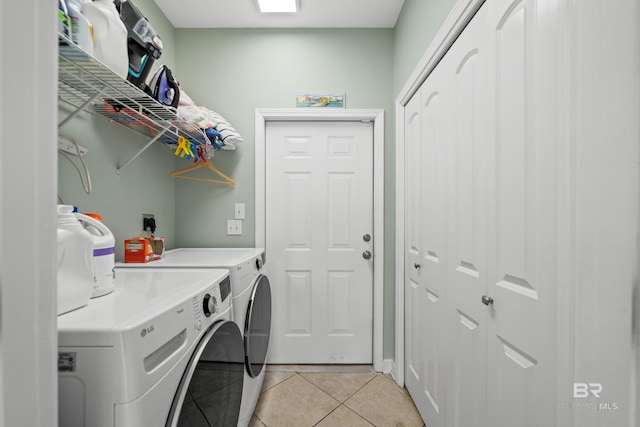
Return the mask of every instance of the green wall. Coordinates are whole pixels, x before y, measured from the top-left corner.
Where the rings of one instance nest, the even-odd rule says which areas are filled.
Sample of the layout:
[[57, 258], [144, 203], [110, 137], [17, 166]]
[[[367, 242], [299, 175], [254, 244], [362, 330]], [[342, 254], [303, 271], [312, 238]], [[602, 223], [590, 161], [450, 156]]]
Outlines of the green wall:
[[401, 13], [396, 23], [393, 52], [394, 74], [394, 97], [397, 97], [404, 85], [456, 3], [456, 0], [405, 0]]
[[[389, 112], [392, 105], [392, 65], [389, 59], [392, 54], [392, 30], [329, 30], [203, 29], [195, 30], [179, 29], [177, 33], [177, 74], [181, 84], [198, 105], [204, 105], [224, 116], [246, 139], [235, 152], [219, 152], [212, 162], [237, 182], [235, 188], [184, 180], [176, 183], [178, 246], [203, 246], [246, 247], [254, 245], [255, 218], [254, 213], [254, 113], [256, 108], [295, 107], [295, 94], [301, 91], [332, 91], [346, 94], [347, 108], [382, 108]], [[247, 218], [243, 223], [243, 236], [226, 236], [226, 219], [233, 219], [233, 207], [236, 202], [246, 203]], [[392, 122], [387, 118], [387, 141], [393, 140]]]
[[[157, 64], [168, 65], [187, 92], [200, 105], [204, 105], [223, 115], [245, 138], [237, 151], [218, 152], [212, 161], [218, 168], [238, 182], [234, 187], [170, 178], [168, 172], [192, 164], [176, 157], [162, 145], [155, 143], [116, 177], [116, 168], [143, 147], [148, 138], [83, 112], [59, 132], [90, 148], [86, 157], [94, 187], [92, 195], [84, 195], [76, 170], [59, 155], [59, 192], [66, 203], [79, 206], [81, 211], [101, 213], [116, 237], [116, 258], [122, 260], [122, 241], [141, 232], [141, 213], [155, 213], [159, 228], [157, 233], [166, 237], [168, 247], [249, 247], [254, 245], [255, 218], [254, 193], [254, 113], [256, 108], [290, 108], [295, 106], [295, 94], [302, 91], [333, 91], [346, 94], [346, 108], [385, 109], [385, 237], [386, 245], [384, 291], [384, 359], [394, 358], [395, 250], [395, 99], [454, 4], [455, 0], [406, 0], [395, 29], [174, 29], [152, 0], [135, 0], [136, 4], [150, 21], [163, 40], [164, 52]], [[226, 236], [226, 220], [233, 218], [233, 207], [236, 202], [245, 203], [247, 219], [243, 221], [243, 236]], [[68, 107], [61, 103], [60, 120], [69, 113]]]

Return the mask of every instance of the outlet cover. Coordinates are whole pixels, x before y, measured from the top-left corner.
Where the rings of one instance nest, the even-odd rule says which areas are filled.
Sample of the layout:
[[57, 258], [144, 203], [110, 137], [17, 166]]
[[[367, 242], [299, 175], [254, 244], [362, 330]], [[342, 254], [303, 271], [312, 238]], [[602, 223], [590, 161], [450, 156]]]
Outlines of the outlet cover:
[[[59, 137], [58, 142], [58, 149], [73, 155], [78, 155], [75, 144], [68, 139], [63, 137]], [[80, 151], [80, 156], [86, 155], [88, 151], [88, 148], [78, 144], [78, 148]]]
[[228, 220], [227, 223], [227, 235], [241, 235], [242, 233], [242, 221], [240, 220]]

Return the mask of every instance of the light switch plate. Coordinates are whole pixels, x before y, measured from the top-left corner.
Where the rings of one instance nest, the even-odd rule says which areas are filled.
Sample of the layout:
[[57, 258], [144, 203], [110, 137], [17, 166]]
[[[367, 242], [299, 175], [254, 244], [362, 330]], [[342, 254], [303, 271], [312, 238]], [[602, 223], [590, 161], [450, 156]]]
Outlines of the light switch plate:
[[227, 223], [227, 235], [241, 235], [242, 233], [242, 221], [240, 220], [228, 220]]
[[240, 220], [244, 220], [245, 218], [245, 204], [243, 203], [235, 203], [235, 219]]

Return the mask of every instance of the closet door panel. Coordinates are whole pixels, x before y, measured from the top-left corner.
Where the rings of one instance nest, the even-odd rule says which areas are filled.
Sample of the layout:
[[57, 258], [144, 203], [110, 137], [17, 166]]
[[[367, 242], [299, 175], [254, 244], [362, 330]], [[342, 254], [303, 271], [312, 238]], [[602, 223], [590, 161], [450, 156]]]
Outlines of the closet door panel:
[[405, 108], [405, 155], [407, 160], [405, 173], [406, 191], [405, 228], [406, 226], [405, 240], [406, 244], [405, 291], [405, 384], [421, 414], [426, 406], [426, 400], [420, 384], [423, 379], [422, 370], [422, 363], [423, 343], [421, 337], [422, 332], [420, 269], [421, 258], [420, 254], [421, 226], [421, 175], [422, 171], [421, 158], [421, 128], [420, 111], [421, 101], [420, 92], [417, 92]]
[[421, 183], [422, 187], [421, 221], [422, 229], [421, 294], [424, 353], [422, 358], [424, 378], [422, 384], [422, 391], [427, 400], [426, 417], [433, 427], [445, 426], [445, 396], [447, 372], [446, 347], [446, 276], [446, 226], [447, 222], [446, 203], [446, 154], [449, 126], [446, 112], [450, 95], [450, 91], [446, 84], [446, 76], [440, 67], [433, 72], [430, 80], [424, 84], [421, 90], [422, 96], [421, 123], [422, 135], [422, 160], [423, 170]]
[[578, 327], [575, 336], [575, 382], [588, 377], [603, 387], [599, 399], [594, 396], [566, 401], [596, 406], [599, 410], [575, 411], [575, 426], [640, 426], [640, 403], [638, 392], [640, 387], [638, 343], [640, 320], [639, 239], [640, 131], [640, 3], [636, 0], [621, 0], [605, 3], [594, 0], [584, 0], [572, 5], [570, 10], [574, 25], [571, 42], [574, 49], [575, 73], [567, 83], [572, 87], [572, 104], [576, 106], [572, 119], [575, 132], [574, 153], [574, 216], [571, 221], [575, 226], [573, 275], [575, 279], [575, 322]]
[[489, 170], [494, 171], [490, 188], [489, 233], [489, 265], [487, 294], [495, 301], [486, 308], [489, 316], [487, 335], [487, 426], [513, 426], [554, 425], [555, 421], [556, 298], [557, 194], [557, 126], [553, 117], [558, 115], [558, 104], [551, 89], [556, 86], [557, 52], [552, 39], [553, 26], [548, 21], [555, 15], [547, 13], [553, 2], [531, 0], [509, 1], [499, 0], [492, 3], [491, 19], [493, 28], [494, 76], [493, 93], [495, 105], [495, 142]]
[[488, 154], [487, 89], [487, 51], [488, 41], [486, 29], [487, 9], [482, 7], [448, 53], [445, 61], [451, 93], [451, 100], [448, 112], [451, 122], [451, 135], [449, 143], [449, 182], [447, 195], [449, 208], [448, 245], [448, 317], [450, 333], [449, 350], [453, 367], [450, 381], [449, 402], [450, 426], [484, 426], [486, 417], [486, 307], [479, 302], [486, 291], [487, 269], [487, 158]]

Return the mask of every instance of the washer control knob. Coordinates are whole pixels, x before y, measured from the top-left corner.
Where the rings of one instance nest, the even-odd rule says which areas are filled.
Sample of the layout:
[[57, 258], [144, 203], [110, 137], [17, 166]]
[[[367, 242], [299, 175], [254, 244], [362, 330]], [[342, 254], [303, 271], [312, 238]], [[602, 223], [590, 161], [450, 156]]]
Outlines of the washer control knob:
[[208, 317], [216, 313], [218, 309], [217, 305], [218, 305], [217, 301], [215, 297], [210, 295], [211, 294], [206, 294], [203, 299], [203, 310], [206, 317]]

